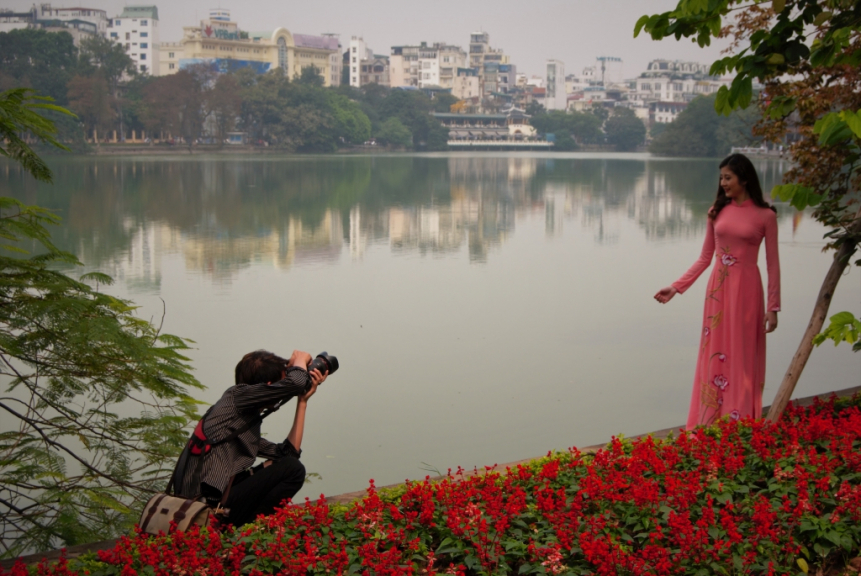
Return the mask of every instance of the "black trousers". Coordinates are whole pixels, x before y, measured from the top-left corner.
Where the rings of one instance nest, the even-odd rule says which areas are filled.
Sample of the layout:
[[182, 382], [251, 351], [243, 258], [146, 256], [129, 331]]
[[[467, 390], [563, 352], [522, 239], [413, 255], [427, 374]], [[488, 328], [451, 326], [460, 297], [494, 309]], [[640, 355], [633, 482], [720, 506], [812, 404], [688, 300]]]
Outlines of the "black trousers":
[[238, 527], [251, 522], [259, 515], [270, 515], [284, 500], [292, 499], [305, 482], [305, 467], [299, 460], [291, 456], [284, 456], [268, 466], [255, 469], [254, 474], [235, 479], [225, 505], [230, 511], [228, 520], [233, 525]]

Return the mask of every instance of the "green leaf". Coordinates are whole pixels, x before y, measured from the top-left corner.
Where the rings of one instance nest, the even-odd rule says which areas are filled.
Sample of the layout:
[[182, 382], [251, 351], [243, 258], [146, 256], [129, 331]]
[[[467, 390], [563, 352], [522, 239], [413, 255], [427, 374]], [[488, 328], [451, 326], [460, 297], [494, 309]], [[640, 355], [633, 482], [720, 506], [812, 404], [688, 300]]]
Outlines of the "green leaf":
[[816, 346], [821, 345], [824, 341], [829, 339], [833, 340], [836, 346], [843, 342], [854, 344], [859, 341], [861, 333], [861, 320], [858, 319], [850, 312], [843, 311], [830, 317], [830, 323], [828, 327], [819, 334], [814, 337], [813, 342]]
[[806, 574], [809, 572], [809, 567], [807, 561], [802, 558], [797, 558], [796, 562], [801, 570]]
[[648, 23], [649, 19], [649, 15], [643, 15], [636, 23], [633, 36], [637, 38], [644, 26]]
[[847, 125], [852, 131], [857, 138], [861, 138], [861, 109], [857, 112], [853, 112], [850, 110], [845, 110], [840, 113], [841, 118], [845, 121]]
[[774, 0], [772, 1], [772, 5], [773, 11], [777, 14], [779, 14], [784, 11], [785, 5], [785, 0]]

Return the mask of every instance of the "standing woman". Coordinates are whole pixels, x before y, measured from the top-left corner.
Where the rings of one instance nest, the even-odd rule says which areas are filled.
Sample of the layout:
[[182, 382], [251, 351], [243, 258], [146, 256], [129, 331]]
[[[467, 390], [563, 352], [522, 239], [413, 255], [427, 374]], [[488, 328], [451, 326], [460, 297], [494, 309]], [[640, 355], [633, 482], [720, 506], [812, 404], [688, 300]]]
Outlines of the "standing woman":
[[[742, 154], [732, 154], [720, 163], [720, 180], [716, 199], [709, 211], [706, 237], [700, 257], [682, 277], [670, 286], [660, 290], [654, 297], [659, 303], [667, 303], [677, 293], [684, 293], [710, 264], [714, 253], [718, 258], [708, 283], [703, 318], [701, 339], [690, 409], [686, 426], [689, 431], [699, 425], [709, 425], [724, 415], [736, 420], [742, 417], [761, 418], [762, 394], [765, 381], [765, 335], [777, 328], [777, 313], [780, 309], [780, 278], [777, 242], [776, 208], [765, 202], [758, 177], [750, 160]], [[765, 239], [768, 280], [767, 303], [765, 307], [761, 276], [757, 264], [759, 248]]]

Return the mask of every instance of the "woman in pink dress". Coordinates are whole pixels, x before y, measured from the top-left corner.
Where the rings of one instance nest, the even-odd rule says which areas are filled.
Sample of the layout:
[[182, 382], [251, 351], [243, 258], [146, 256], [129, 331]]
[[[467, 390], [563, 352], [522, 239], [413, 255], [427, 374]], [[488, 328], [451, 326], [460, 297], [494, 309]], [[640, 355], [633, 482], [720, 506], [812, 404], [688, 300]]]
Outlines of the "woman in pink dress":
[[[765, 381], [765, 335], [777, 328], [777, 313], [780, 308], [780, 278], [777, 242], [776, 208], [765, 202], [758, 177], [750, 159], [740, 154], [733, 154], [721, 162], [717, 198], [709, 211], [706, 237], [700, 257], [681, 278], [655, 295], [657, 302], [666, 303], [678, 293], [684, 293], [710, 264], [713, 255], [717, 255], [717, 262], [708, 282], [700, 343], [687, 429], [710, 424], [725, 415], [734, 420], [744, 417], [761, 418], [762, 394]], [[759, 248], [765, 239], [768, 280], [767, 303], [765, 307], [761, 276], [757, 264]]]

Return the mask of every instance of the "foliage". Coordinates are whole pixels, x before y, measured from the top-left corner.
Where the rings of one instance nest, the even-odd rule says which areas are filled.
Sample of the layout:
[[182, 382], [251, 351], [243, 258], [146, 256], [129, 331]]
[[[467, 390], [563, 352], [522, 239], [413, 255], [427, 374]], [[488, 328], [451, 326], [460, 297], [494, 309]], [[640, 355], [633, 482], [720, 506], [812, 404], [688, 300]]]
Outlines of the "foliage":
[[471, 476], [459, 469], [439, 481], [410, 482], [393, 491], [377, 491], [372, 480], [366, 497], [348, 506], [330, 506], [324, 499], [300, 506], [290, 505], [238, 531], [193, 530], [153, 537], [139, 533], [119, 540], [114, 548], [51, 567], [36, 567], [35, 575], [101, 574], [105, 576], [138, 573], [165, 576], [179, 572], [209, 574], [287, 575], [326, 574], [455, 574], [463, 576], [518, 574], [579, 574], [612, 575], [793, 574], [842, 568], [861, 548], [861, 413], [858, 396], [842, 407], [833, 400], [806, 408], [792, 408], [783, 422], [721, 420], [716, 426], [661, 441], [648, 437], [632, 441], [616, 438], [606, 448], [589, 455], [573, 449], [500, 472], [491, 467]]
[[408, 148], [412, 142], [412, 136], [409, 130], [396, 118], [388, 118], [382, 125], [376, 137], [379, 142], [384, 145], [395, 148]]
[[15, 87], [28, 87], [62, 105], [66, 104], [66, 85], [74, 74], [78, 66], [77, 49], [70, 34], [66, 32], [56, 33], [33, 29], [19, 29], [0, 33], [0, 89], [9, 89]]
[[56, 129], [53, 122], [41, 115], [45, 112], [53, 112], [60, 115], [73, 116], [69, 111], [50, 103], [52, 98], [37, 95], [33, 90], [25, 88], [17, 88], [0, 93], [0, 155], [8, 157], [19, 163], [38, 180], [50, 182], [52, 178], [51, 171], [41, 158], [36, 154], [23, 136], [31, 135], [39, 140], [61, 149], [68, 150], [56, 138]]
[[670, 123], [654, 138], [650, 146], [650, 152], [663, 156], [690, 157], [722, 157], [728, 154], [733, 146], [747, 146], [754, 142], [753, 127], [760, 116], [755, 108], [733, 112], [728, 118], [720, 115], [714, 110], [715, 95], [697, 97]]
[[548, 112], [540, 112], [532, 116], [530, 122], [540, 134], [555, 134], [556, 138], [555, 150], [575, 150], [579, 144], [591, 145], [604, 143], [604, 134], [602, 130], [603, 121], [592, 113], [570, 112], [556, 110]]
[[[76, 281], [56, 268], [80, 264], [72, 254], [59, 250], [52, 242], [47, 227], [60, 221], [47, 210], [0, 197], [0, 375], [6, 393], [0, 402], [4, 425], [0, 437], [0, 524], [3, 535], [1, 556], [15, 556], [23, 552], [48, 549], [115, 536], [126, 531], [149, 494], [162, 487], [187, 436], [186, 426], [195, 416], [195, 401], [186, 394], [186, 387], [199, 387], [182, 354], [188, 343], [135, 316], [132, 304], [100, 292], [98, 286], [112, 280], [103, 274], [91, 273]], [[51, 181], [52, 175], [47, 166], [18, 139], [18, 132], [26, 129], [45, 142], [59, 147], [53, 123], [40, 115], [41, 110], [70, 114], [24, 88], [0, 93], [0, 130], [11, 143], [3, 152], [17, 160], [37, 179]]]
[[614, 109], [612, 116], [605, 123], [604, 129], [606, 133], [607, 143], [615, 147], [616, 151], [632, 151], [645, 142], [646, 130], [645, 124], [636, 115], [633, 111], [627, 108], [618, 107]]
[[98, 72], [90, 76], [75, 75], [69, 82], [67, 87], [68, 91], [67, 95], [70, 109], [76, 113], [88, 131], [96, 130], [100, 134], [111, 126], [116, 115], [111, 106], [111, 99], [106, 80]]
[[[643, 29], [656, 39], [672, 35], [677, 38], [694, 37], [701, 46], [709, 44], [711, 36], [732, 36], [734, 53], [715, 62], [710, 69], [712, 74], [735, 73], [731, 87], [722, 87], [715, 98], [715, 109], [723, 115], [752, 103], [754, 80], [764, 83], [766, 97], [759, 102], [765, 116], [756, 128], [757, 134], [770, 141], [782, 143], [792, 131], [797, 135], [788, 150], [794, 165], [784, 176], [785, 185], [775, 187], [774, 194], [799, 209], [815, 207], [814, 216], [832, 230], [827, 235], [829, 248], [838, 249], [838, 266], [846, 266], [861, 240], [861, 211], [857, 207], [861, 190], [861, 4], [856, 0], [781, 0], [747, 3], [742, 0], [718, 0], [706, 2], [682, 0], [674, 11], [640, 18], [636, 25], [635, 36]], [[734, 23], [722, 30], [723, 19], [731, 12], [736, 12]]]

